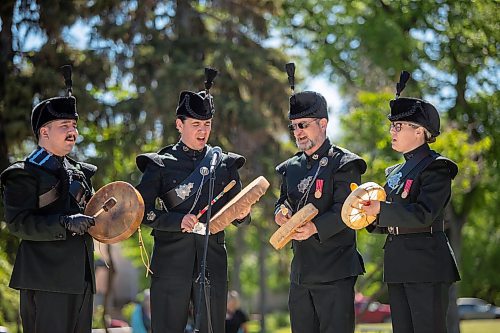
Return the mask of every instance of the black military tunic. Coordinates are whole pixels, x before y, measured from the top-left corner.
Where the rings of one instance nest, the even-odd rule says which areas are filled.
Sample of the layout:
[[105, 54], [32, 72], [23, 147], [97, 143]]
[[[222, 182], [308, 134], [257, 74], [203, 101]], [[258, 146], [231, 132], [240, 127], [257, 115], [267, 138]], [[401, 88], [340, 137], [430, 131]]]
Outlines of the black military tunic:
[[[319, 332], [321, 326], [321, 332], [346, 332], [354, 330], [353, 287], [357, 276], [364, 272], [363, 260], [356, 249], [356, 235], [354, 230], [347, 228], [341, 219], [341, 207], [350, 192], [350, 183], [360, 183], [361, 175], [366, 171], [366, 164], [361, 158], [345, 149], [331, 145], [328, 138], [315, 153], [309, 156], [301, 152], [279, 165], [276, 169], [282, 176], [281, 194], [276, 204], [276, 210], [282, 204], [289, 205], [294, 214], [307, 203], [313, 203], [320, 213], [312, 220], [319, 232], [304, 241], [291, 241], [294, 255], [291, 266], [291, 282], [289, 304], [293, 332]], [[319, 189], [322, 197], [316, 198], [315, 194]]]
[[[93, 246], [92, 238], [87, 234], [74, 236], [60, 224], [60, 216], [82, 213], [86, 203], [93, 192], [90, 180], [97, 168], [89, 164], [75, 161], [66, 157], [56, 157], [48, 154], [39, 147], [24, 161], [13, 164], [0, 175], [5, 209], [5, 218], [10, 232], [21, 239], [14, 266], [10, 283], [10, 287], [21, 290], [21, 312], [25, 331], [35, 331], [35, 311], [37, 324], [36, 329], [40, 329], [44, 332], [90, 332], [90, 327], [92, 312], [92, 293], [95, 292]], [[26, 303], [27, 299], [36, 299], [36, 308], [33, 308], [34, 303]], [[64, 308], [64, 314], [57, 312]]]
[[[180, 142], [174, 145], [168, 146], [157, 153], [138, 155], [137, 160], [138, 167], [144, 174], [137, 188], [144, 198], [145, 206], [145, 215], [143, 223], [153, 228], [152, 234], [155, 241], [151, 267], [153, 272], [151, 290], [152, 314], [152, 324], [153, 332], [182, 332], [187, 322], [188, 310], [190, 300], [197, 304], [194, 300], [198, 295], [199, 284], [195, 282], [199, 275], [205, 236], [194, 233], [182, 233], [181, 228], [181, 220], [188, 212], [195, 215], [208, 204], [208, 181], [203, 187], [195, 204], [196, 195], [192, 195], [175, 207], [168, 209], [167, 192], [179, 186], [193, 171], [197, 169], [207, 153], [208, 145], [201, 151], [195, 151]], [[209, 236], [209, 244], [207, 258], [207, 273], [210, 285], [211, 322], [214, 332], [224, 332], [227, 290], [227, 255], [225, 246], [224, 231]], [[244, 157], [231, 153], [223, 153], [221, 162], [215, 172], [214, 196], [220, 193], [231, 180], [236, 180], [236, 185], [213, 205], [212, 217], [233, 197], [241, 190], [241, 185], [238, 170], [245, 162]], [[206, 315], [201, 327], [201, 332], [207, 332]], [[249, 223], [249, 217], [241, 221], [235, 224]], [[199, 220], [206, 224], [206, 213]], [[196, 193], [197, 188], [190, 189]]]
[[[387, 169], [388, 181], [385, 187], [387, 195], [386, 202], [381, 202], [380, 212], [375, 224], [367, 227], [370, 232], [389, 233], [384, 246], [384, 281], [388, 283], [394, 329], [395, 332], [446, 332], [445, 318], [448, 301], [448, 290], [450, 283], [460, 279], [453, 252], [444, 231], [444, 212], [451, 196], [451, 182], [458, 172], [456, 164], [431, 150], [426, 143], [404, 155], [405, 163], [396, 165]], [[412, 165], [405, 170], [404, 165]]]

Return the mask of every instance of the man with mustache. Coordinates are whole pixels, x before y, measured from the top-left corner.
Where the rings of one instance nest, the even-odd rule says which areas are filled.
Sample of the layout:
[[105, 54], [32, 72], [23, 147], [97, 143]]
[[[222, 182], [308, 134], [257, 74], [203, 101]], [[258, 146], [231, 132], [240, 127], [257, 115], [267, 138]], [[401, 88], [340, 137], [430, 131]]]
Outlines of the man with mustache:
[[[289, 118], [290, 122], [289, 129], [293, 133], [299, 152], [275, 168], [282, 178], [280, 198], [276, 201], [275, 222], [279, 225], [286, 223], [292, 215], [310, 202], [320, 211], [316, 217], [298, 229], [292, 238], [292, 248], [294, 255], [291, 266], [289, 297], [289, 305], [292, 333], [336, 332], [354, 332], [354, 285], [358, 276], [365, 271], [362, 259], [356, 248], [356, 236], [355, 231], [346, 227], [341, 218], [342, 205], [349, 193], [351, 183], [360, 183], [361, 175], [366, 171], [366, 164], [361, 158], [345, 149], [332, 145], [326, 135], [328, 117], [326, 100], [322, 95], [311, 91], [304, 91], [292, 95], [290, 99]], [[288, 208], [288, 213], [281, 209], [282, 204]]]
[[[200, 92], [185, 91], [181, 92], [176, 112], [176, 127], [180, 134], [180, 139], [177, 143], [163, 148], [157, 153], [150, 153], [138, 155], [136, 162], [143, 175], [140, 183], [137, 187], [145, 201], [145, 214], [143, 223], [153, 229], [154, 245], [151, 267], [153, 273], [151, 281], [151, 314], [152, 333], [183, 332], [187, 322], [190, 302], [194, 305], [194, 315], [198, 312], [200, 304], [203, 315], [200, 324], [201, 332], [224, 332], [227, 294], [227, 260], [224, 231], [209, 235], [207, 259], [207, 276], [209, 283], [206, 300], [200, 302], [198, 298], [201, 279], [200, 269], [204, 248], [204, 227], [208, 214], [198, 215], [208, 203], [209, 193], [209, 169], [215, 171], [214, 196], [221, 192], [233, 179], [237, 184], [213, 205], [212, 217], [242, 189], [238, 171], [245, 162], [245, 157], [232, 153], [221, 153], [220, 148], [207, 145], [212, 127], [212, 120], [215, 110], [212, 96], [208, 93], [217, 72], [212, 69], [206, 69], [205, 90]], [[241, 212], [233, 224], [239, 225], [249, 222], [250, 208]], [[206, 308], [210, 309], [208, 317]]]
[[97, 168], [93, 165], [73, 160], [67, 156], [75, 145], [78, 136], [77, 123], [78, 117], [75, 97], [71, 96], [71, 69], [66, 67], [66, 80], [68, 93], [67, 97], [55, 97], [43, 101], [34, 107], [31, 118], [31, 124], [38, 146], [25, 160], [15, 163], [2, 172], [0, 179], [5, 209], [5, 221], [10, 232], [21, 239], [17, 253], [10, 283], [10, 287], [20, 290], [20, 310], [24, 332], [51, 333], [91, 333], [92, 324], [93, 294], [95, 290], [93, 250], [93, 240], [86, 230], [95, 223], [93, 218], [82, 214], [86, 204], [94, 192], [90, 180]]

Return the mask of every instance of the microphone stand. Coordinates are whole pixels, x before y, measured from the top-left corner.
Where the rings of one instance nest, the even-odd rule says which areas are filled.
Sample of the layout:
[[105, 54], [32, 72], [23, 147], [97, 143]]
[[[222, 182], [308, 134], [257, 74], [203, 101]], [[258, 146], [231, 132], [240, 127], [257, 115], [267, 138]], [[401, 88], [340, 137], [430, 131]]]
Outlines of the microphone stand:
[[197, 279], [200, 284], [199, 291], [199, 296], [197, 300], [197, 303], [195, 319], [195, 327], [194, 332], [196, 333], [200, 332], [200, 328], [202, 316], [202, 299], [205, 298], [205, 302], [207, 310], [208, 327], [208, 331], [212, 333], [211, 323], [210, 304], [209, 285], [209, 281], [206, 276], [206, 270], [207, 256], [209, 240], [209, 225], [211, 217], [212, 204], [214, 187], [215, 179], [215, 166], [210, 170], [209, 187], [208, 208], [206, 214], [206, 228], [204, 238], [204, 244], [203, 255], [201, 263], [201, 271]]

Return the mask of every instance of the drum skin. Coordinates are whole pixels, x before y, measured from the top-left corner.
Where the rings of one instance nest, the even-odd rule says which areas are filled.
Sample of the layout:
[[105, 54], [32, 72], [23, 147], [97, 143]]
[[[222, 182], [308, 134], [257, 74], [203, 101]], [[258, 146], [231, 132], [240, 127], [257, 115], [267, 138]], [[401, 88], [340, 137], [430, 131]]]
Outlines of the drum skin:
[[376, 216], [370, 216], [365, 214], [362, 209], [362, 201], [374, 200], [381, 201], [385, 201], [386, 197], [386, 193], [383, 187], [373, 182], [367, 182], [354, 189], [346, 199], [342, 207], [341, 216], [344, 223], [350, 228], [356, 230], [364, 228], [376, 220]]
[[257, 177], [257, 178], [244, 188], [221, 209], [217, 213], [210, 221], [209, 229], [211, 234], [214, 234], [223, 230], [227, 226], [233, 222], [244, 209], [250, 207], [258, 201], [262, 195], [264, 195], [270, 185], [266, 178], [262, 176]]
[[272, 235], [269, 241], [272, 246], [277, 250], [282, 248], [293, 238], [291, 238], [295, 232], [296, 229], [302, 226], [313, 219], [317, 215], [319, 211], [312, 203], [308, 203], [298, 211]]
[[95, 239], [102, 243], [111, 244], [119, 242], [128, 238], [137, 230], [141, 223], [144, 213], [144, 202], [141, 195], [131, 184], [121, 181], [117, 181], [105, 185], [94, 194], [85, 208], [85, 214], [92, 216], [101, 209], [103, 205], [109, 198], [114, 197], [118, 202], [108, 211], [103, 212], [95, 218], [95, 225], [89, 228], [89, 234]]

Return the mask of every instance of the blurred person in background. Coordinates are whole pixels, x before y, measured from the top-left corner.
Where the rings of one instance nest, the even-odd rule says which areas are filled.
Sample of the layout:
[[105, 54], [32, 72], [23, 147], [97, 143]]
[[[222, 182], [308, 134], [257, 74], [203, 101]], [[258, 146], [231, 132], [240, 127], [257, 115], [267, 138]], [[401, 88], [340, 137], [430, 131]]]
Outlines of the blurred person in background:
[[247, 314], [241, 310], [240, 298], [238, 292], [234, 290], [228, 292], [227, 300], [226, 323], [226, 333], [248, 333], [247, 323], [249, 320]]

